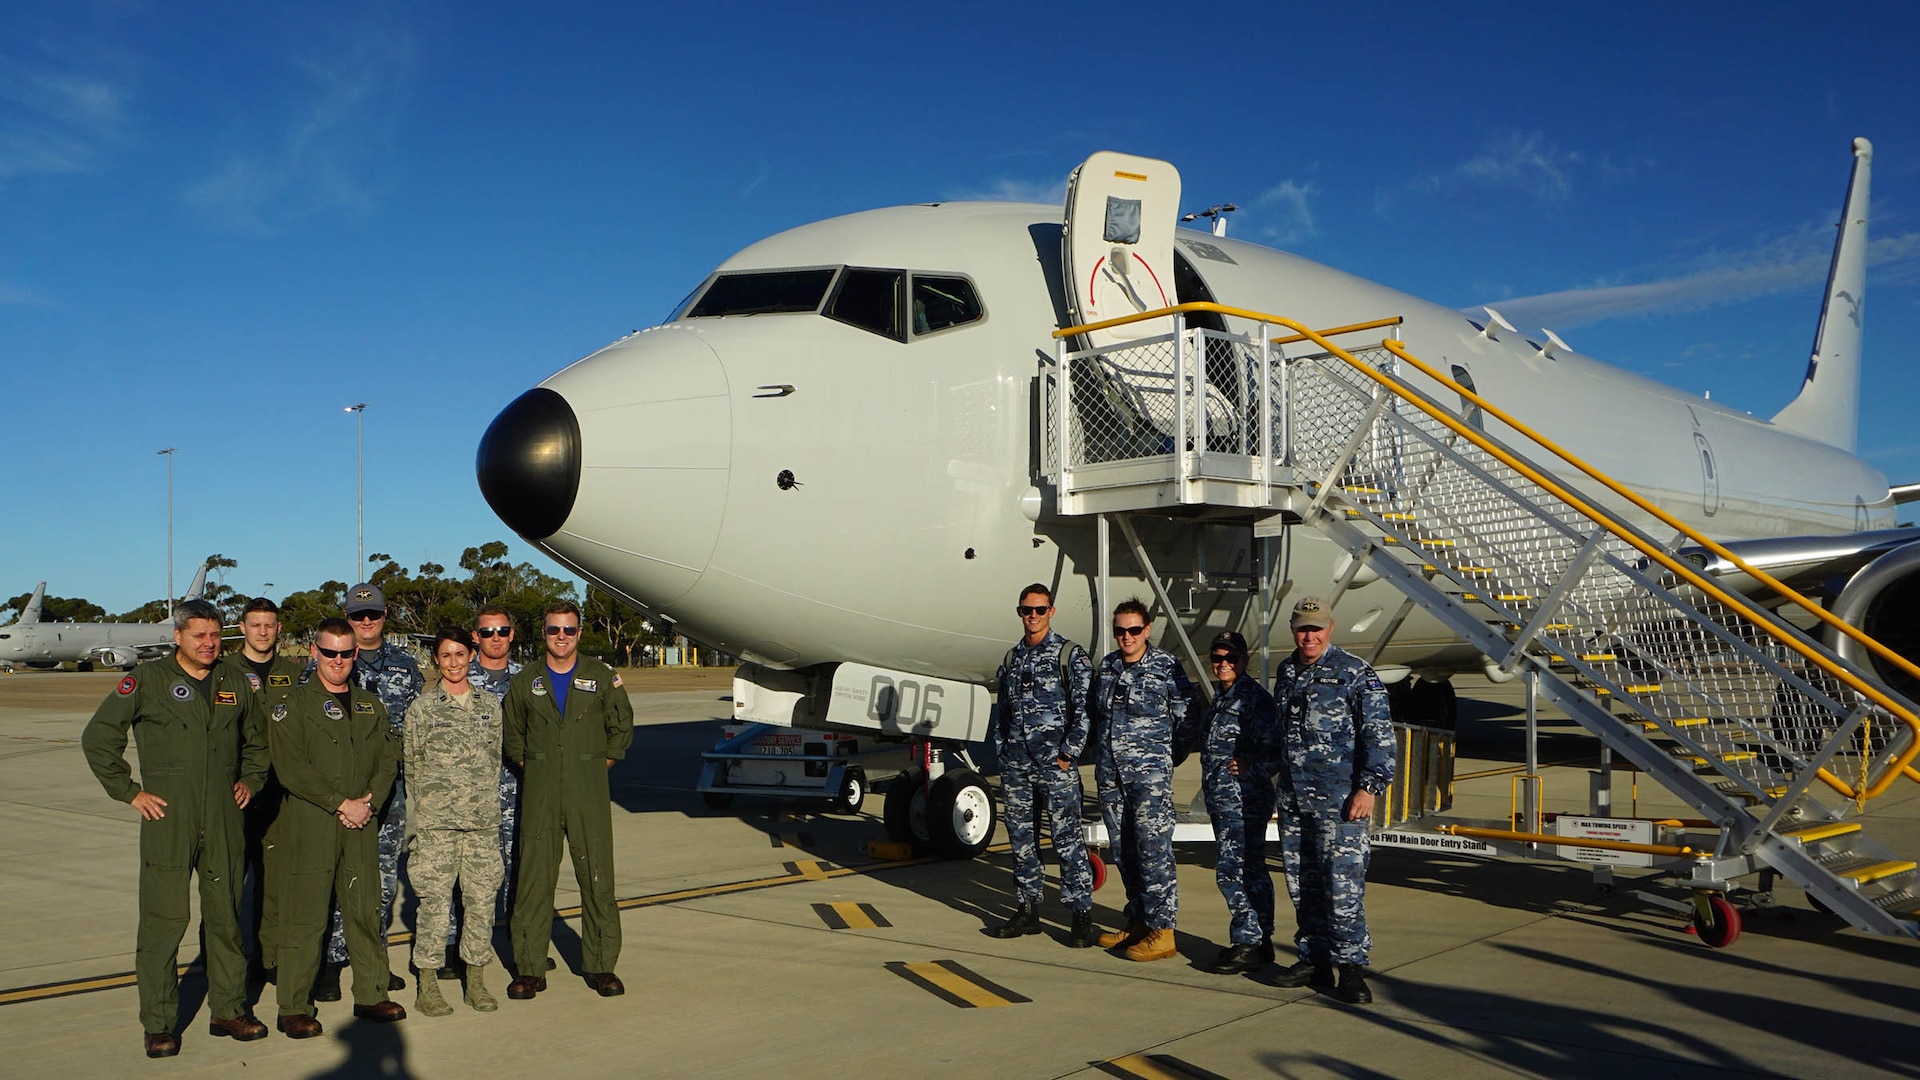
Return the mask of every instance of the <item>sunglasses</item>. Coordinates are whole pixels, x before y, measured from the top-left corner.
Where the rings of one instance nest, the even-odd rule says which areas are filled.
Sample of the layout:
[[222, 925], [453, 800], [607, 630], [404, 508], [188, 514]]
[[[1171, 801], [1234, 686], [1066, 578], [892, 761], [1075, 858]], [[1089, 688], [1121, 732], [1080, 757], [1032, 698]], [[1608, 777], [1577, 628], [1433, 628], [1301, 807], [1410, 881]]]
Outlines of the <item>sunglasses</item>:
[[346, 616], [351, 621], [376, 621], [384, 619], [386, 615], [385, 609], [370, 611], [364, 611]]
[[580, 626], [575, 626], [546, 625], [543, 630], [547, 636], [553, 636], [562, 635], [571, 637], [580, 634]]
[[486, 627], [475, 629], [476, 636], [482, 638], [491, 638], [497, 636], [510, 636], [512, 632], [512, 627]]
[[1236, 662], [1241, 658], [1232, 654], [1219, 653], [1217, 654], [1210, 654], [1210, 664], [1217, 665]]
[[316, 646], [317, 651], [324, 657], [330, 659], [346, 659], [353, 658], [357, 652], [357, 648], [353, 647], [337, 650]]
[[1146, 625], [1136, 626], [1122, 626], [1116, 625], [1111, 628], [1116, 638], [1133, 636], [1145, 633], [1147, 629]]
[[1016, 611], [1019, 616], [1023, 617], [1044, 615], [1049, 610], [1049, 606], [1034, 605], [1036, 606], [1022, 605], [1016, 605]]

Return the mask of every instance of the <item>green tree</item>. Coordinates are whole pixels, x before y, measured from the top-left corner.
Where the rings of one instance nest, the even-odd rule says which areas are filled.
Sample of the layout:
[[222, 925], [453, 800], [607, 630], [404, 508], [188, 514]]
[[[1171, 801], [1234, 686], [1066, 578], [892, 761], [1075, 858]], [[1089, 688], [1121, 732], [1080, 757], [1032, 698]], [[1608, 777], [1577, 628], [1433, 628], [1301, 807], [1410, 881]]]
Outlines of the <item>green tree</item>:
[[[48, 595], [43, 597], [40, 617], [42, 622], [61, 621], [94, 621], [106, 617], [105, 609], [83, 598], [67, 598]], [[31, 596], [31, 592], [20, 594], [6, 602], [0, 613], [9, 611], [16, 617], [23, 611]]]
[[342, 613], [348, 584], [337, 580], [328, 580], [317, 588], [293, 593], [280, 603], [284, 635], [290, 640], [298, 641], [309, 640], [318, 624], [325, 619], [338, 616]]
[[635, 652], [644, 645], [659, 642], [659, 636], [641, 613], [625, 604], [606, 590], [588, 586], [583, 606], [584, 628], [581, 650], [618, 665], [634, 666]]

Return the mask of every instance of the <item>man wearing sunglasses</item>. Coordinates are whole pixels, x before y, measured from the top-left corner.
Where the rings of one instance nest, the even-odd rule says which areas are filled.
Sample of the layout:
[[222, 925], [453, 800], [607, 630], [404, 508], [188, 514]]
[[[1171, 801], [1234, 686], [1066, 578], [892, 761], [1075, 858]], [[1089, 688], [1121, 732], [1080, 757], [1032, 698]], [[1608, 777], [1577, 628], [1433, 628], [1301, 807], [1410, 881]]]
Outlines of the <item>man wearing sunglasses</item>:
[[[417, 661], [398, 644], [384, 639], [387, 610], [381, 588], [370, 583], [359, 583], [348, 590], [344, 610], [358, 652], [351, 671], [355, 685], [376, 695], [384, 707], [396, 741], [403, 741], [406, 711], [423, 690], [426, 682]], [[379, 870], [381, 894], [379, 926], [383, 938], [391, 924], [394, 904], [398, 892], [399, 862], [405, 839], [405, 786], [403, 768], [395, 774], [391, 793], [383, 792], [378, 827]], [[325, 961], [312, 991], [315, 1001], [335, 1001], [341, 998], [340, 975], [349, 955], [341, 909], [336, 907], [330, 923]], [[389, 974], [389, 990], [403, 989], [406, 983], [396, 975]]]
[[1096, 672], [1091, 696], [1096, 723], [1095, 749], [1096, 783], [1113, 866], [1125, 885], [1127, 927], [1100, 936], [1102, 948], [1125, 947], [1125, 956], [1136, 961], [1153, 961], [1174, 956], [1178, 900], [1172, 839], [1175, 817], [1171, 783], [1174, 730], [1184, 726], [1193, 691], [1176, 658], [1152, 645], [1148, 609], [1137, 599], [1126, 599], [1114, 609], [1112, 628], [1118, 648], [1103, 658]]
[[[1358, 1004], [1373, 1000], [1363, 975], [1371, 944], [1364, 918], [1365, 875], [1369, 859], [1368, 829], [1376, 798], [1386, 791], [1394, 776], [1395, 744], [1387, 693], [1375, 671], [1363, 660], [1331, 644], [1334, 614], [1320, 597], [1304, 597], [1294, 607], [1290, 622], [1296, 648], [1276, 672], [1274, 695], [1279, 706], [1278, 795], [1282, 856], [1290, 896], [1296, 909], [1298, 961], [1277, 977], [1276, 985], [1332, 987], [1343, 1001]], [[1340, 968], [1336, 987], [1331, 969]]]
[[314, 675], [271, 706], [267, 727], [273, 770], [287, 796], [267, 838], [274, 852], [274, 880], [281, 927], [277, 993], [279, 1031], [293, 1038], [311, 1038], [324, 1033], [306, 989], [315, 982], [331, 895], [337, 903], [353, 972], [354, 1017], [386, 1024], [406, 1018], [404, 1007], [389, 999], [389, 963], [378, 895], [372, 889], [379, 865], [378, 813], [394, 786], [402, 745], [378, 696], [352, 683], [356, 652], [354, 631], [344, 619], [330, 618], [319, 625], [313, 647]]
[[[491, 604], [480, 607], [474, 629], [478, 650], [469, 670], [469, 683], [504, 701], [511, 680], [523, 667], [510, 656], [514, 633], [511, 617], [503, 607]], [[517, 865], [517, 825], [520, 796], [520, 776], [502, 762], [499, 783], [501, 822], [499, 841], [504, 875], [498, 898], [497, 917], [500, 922], [506, 922], [511, 914]], [[448, 952], [452, 955], [454, 943], [450, 939]]]
[[1050, 819], [1054, 851], [1061, 864], [1060, 901], [1071, 911], [1070, 947], [1091, 947], [1096, 939], [1091, 916], [1092, 874], [1081, 824], [1082, 789], [1077, 764], [1088, 737], [1086, 698], [1093, 666], [1084, 650], [1050, 629], [1054, 608], [1050, 588], [1037, 582], [1024, 590], [1016, 608], [1025, 633], [1006, 655], [996, 677], [1000, 706], [994, 738], [1001, 774], [1007, 828], [1014, 861], [1017, 907], [1011, 918], [988, 933], [1002, 939], [1040, 933], [1039, 908], [1044, 896], [1044, 875], [1038, 843], [1037, 808], [1044, 808]]
[[1230, 944], [1207, 969], [1220, 975], [1254, 971], [1272, 960], [1275, 895], [1266, 859], [1266, 830], [1274, 810], [1273, 758], [1277, 724], [1274, 698], [1254, 679], [1245, 677], [1248, 647], [1243, 635], [1229, 630], [1216, 636], [1209, 650], [1209, 665], [1219, 687], [1210, 706], [1197, 710], [1194, 730], [1183, 738], [1183, 744], [1198, 744], [1202, 765], [1202, 788], [1217, 844], [1216, 879], [1228, 907]]
[[615, 901], [608, 771], [626, 752], [632, 740], [633, 708], [617, 673], [600, 660], [578, 655], [581, 610], [569, 600], [549, 605], [543, 619], [545, 657], [513, 678], [505, 700], [504, 756], [522, 769], [522, 797], [519, 822], [521, 847], [512, 928], [514, 978], [508, 988], [509, 999], [526, 1000], [547, 989], [546, 963], [553, 922], [553, 901], [563, 843], [570, 852], [583, 904], [581, 939], [583, 975], [588, 986], [605, 998], [625, 993], [614, 969], [621, 947], [620, 917]]

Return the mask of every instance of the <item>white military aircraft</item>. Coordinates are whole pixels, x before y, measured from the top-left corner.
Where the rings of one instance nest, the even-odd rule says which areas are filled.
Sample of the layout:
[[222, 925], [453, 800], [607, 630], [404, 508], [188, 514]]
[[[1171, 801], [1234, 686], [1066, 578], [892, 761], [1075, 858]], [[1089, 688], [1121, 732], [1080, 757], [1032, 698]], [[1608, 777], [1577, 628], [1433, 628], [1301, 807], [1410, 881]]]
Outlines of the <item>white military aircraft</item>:
[[[626, 337], [545, 379], [498, 415], [480, 445], [476, 465], [484, 497], [508, 526], [581, 576], [704, 642], [747, 658], [735, 706], [752, 719], [976, 741], [986, 733], [989, 679], [1019, 627], [1010, 611], [1023, 584], [1038, 580], [1056, 588], [1059, 630], [1091, 647], [1106, 638], [1095, 586], [1100, 553], [1091, 517], [1062, 515], [1043, 465], [1036, 371], [1055, 354], [1055, 330], [1196, 300], [1281, 314], [1315, 328], [1398, 316], [1405, 346], [1678, 516], [1792, 581], [1847, 579], [1832, 599], [1870, 634], [1901, 645], [1915, 606], [1898, 601], [1920, 582], [1920, 530], [1894, 529], [1897, 493], [1855, 450], [1870, 144], [1860, 138], [1814, 351], [1799, 396], [1768, 421], [1587, 358], [1547, 332], [1534, 341], [1492, 311], [1469, 316], [1281, 251], [1178, 227], [1178, 174], [1167, 163], [1102, 153], [1076, 172], [1064, 220], [1059, 206], [994, 203], [925, 204], [874, 210], [802, 226], [754, 244], [720, 265], [663, 324]], [[1343, 552], [1307, 528], [1268, 556], [1247, 528], [1204, 528], [1173, 518], [1134, 520], [1160, 576], [1182, 579], [1193, 634], [1234, 627], [1260, 638], [1250, 585], [1257, 571], [1295, 594], [1325, 590], [1343, 571]], [[1417, 672], [1426, 686], [1489, 661], [1417, 611], [1375, 659], [1389, 679]], [[1339, 601], [1345, 641], [1370, 644], [1401, 599], [1390, 584], [1359, 577]], [[1140, 569], [1125, 557], [1112, 563], [1113, 596], [1153, 595]], [[1108, 175], [1134, 182], [1132, 206], [1115, 222]], [[1082, 338], [1090, 345], [1167, 329], [1139, 324]], [[1193, 315], [1235, 332], [1252, 325], [1224, 315]]]
[[[0, 628], [0, 670], [12, 671], [15, 665], [52, 669], [65, 661], [90, 666], [130, 668], [140, 661], [163, 655], [174, 647], [172, 623], [39, 622], [45, 582], [40, 582], [18, 620]], [[209, 564], [201, 565], [182, 601], [202, 598]]]

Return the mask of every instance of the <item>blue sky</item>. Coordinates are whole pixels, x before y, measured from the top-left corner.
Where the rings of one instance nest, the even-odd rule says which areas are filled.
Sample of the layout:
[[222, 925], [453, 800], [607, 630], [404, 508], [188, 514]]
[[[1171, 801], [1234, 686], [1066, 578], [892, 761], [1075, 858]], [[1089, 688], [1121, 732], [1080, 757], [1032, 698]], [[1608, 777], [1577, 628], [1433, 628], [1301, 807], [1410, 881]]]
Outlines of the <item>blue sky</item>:
[[155, 451], [174, 445], [176, 584], [211, 550], [239, 560], [228, 584], [280, 593], [354, 572], [354, 402], [366, 401], [367, 546], [412, 566], [497, 537], [530, 556], [481, 501], [471, 471], [476, 440], [503, 404], [560, 366], [664, 315], [714, 264], [762, 235], [876, 205], [965, 198], [1060, 198], [1066, 174], [1092, 150], [1117, 149], [1175, 161], [1193, 206], [1236, 200], [1233, 231], [1450, 305], [1505, 304], [1524, 330], [1544, 320], [1580, 350], [1767, 416], [1792, 397], [1806, 361], [1854, 135], [1876, 143], [1861, 451], [1897, 481], [1920, 481], [1920, 436], [1911, 429], [1920, 336], [1920, 6], [1738, 3], [1564, 5], [1349, 3], [1326, 15], [1287, 5], [891, 5], [309, 4], [9, 1], [0, 11], [0, 370], [5, 380], [8, 513], [0, 517], [0, 596], [49, 578], [51, 591], [123, 610], [165, 592], [166, 462]]

